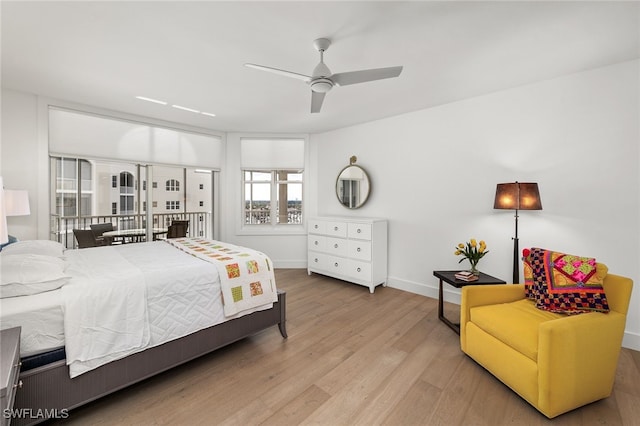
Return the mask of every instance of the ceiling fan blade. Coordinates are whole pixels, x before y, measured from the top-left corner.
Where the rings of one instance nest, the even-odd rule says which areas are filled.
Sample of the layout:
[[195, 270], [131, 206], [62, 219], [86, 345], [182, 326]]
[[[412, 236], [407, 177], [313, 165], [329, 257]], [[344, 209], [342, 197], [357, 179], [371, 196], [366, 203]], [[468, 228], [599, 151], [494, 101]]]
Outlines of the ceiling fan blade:
[[270, 67], [254, 64], [248, 63], [243, 64], [250, 68], [271, 72], [277, 74], [288, 77], [296, 78], [297, 79], [302, 80], [308, 83], [311, 81], [311, 77], [297, 73]]
[[311, 113], [319, 113], [325, 96], [327, 92], [316, 92], [312, 91], [311, 108]]
[[377, 80], [396, 77], [399, 76], [403, 68], [402, 66], [398, 66], [394, 67], [382, 68], [339, 73], [333, 75], [329, 78], [337, 85], [342, 86]]

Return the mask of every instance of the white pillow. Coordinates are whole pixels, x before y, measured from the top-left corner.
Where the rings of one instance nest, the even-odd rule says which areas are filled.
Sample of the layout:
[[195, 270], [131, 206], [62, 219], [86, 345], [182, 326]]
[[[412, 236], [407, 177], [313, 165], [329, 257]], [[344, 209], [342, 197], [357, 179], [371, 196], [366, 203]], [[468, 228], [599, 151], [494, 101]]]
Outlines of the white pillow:
[[64, 246], [59, 242], [47, 240], [26, 240], [24, 241], [18, 241], [3, 248], [2, 253], [3, 255], [26, 254], [33, 254], [57, 257], [64, 257]]
[[23, 296], [30, 295], [52, 290], [59, 288], [67, 282], [69, 278], [64, 272], [65, 262], [61, 259], [56, 257], [32, 254], [20, 255], [8, 255], [4, 252], [0, 258], [0, 298]]

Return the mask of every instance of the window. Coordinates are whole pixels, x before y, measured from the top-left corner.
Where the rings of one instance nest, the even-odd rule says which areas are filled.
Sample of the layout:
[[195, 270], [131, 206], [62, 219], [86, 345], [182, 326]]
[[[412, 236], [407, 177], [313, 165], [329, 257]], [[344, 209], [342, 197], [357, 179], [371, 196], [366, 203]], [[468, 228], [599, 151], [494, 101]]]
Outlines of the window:
[[92, 180], [92, 166], [90, 162], [84, 159], [68, 158], [52, 158], [52, 168], [56, 173], [54, 182], [52, 182], [55, 198], [53, 211], [58, 215], [64, 217], [91, 214], [91, 208], [93, 193], [92, 189], [93, 185]]
[[166, 191], [179, 191], [180, 189], [180, 184], [178, 180], [174, 179], [170, 179], [166, 181]]
[[260, 171], [244, 170], [244, 225], [271, 224], [302, 224], [302, 171], [279, 170], [271, 171]]
[[135, 214], [134, 197], [135, 194], [134, 185], [135, 180], [133, 174], [129, 172], [120, 172], [120, 214], [127, 215], [131, 215]]
[[180, 201], [166, 201], [166, 210], [180, 210]]
[[264, 225], [270, 226], [293, 225], [302, 225], [303, 195], [303, 177], [305, 140], [296, 138], [286, 139], [274, 139], [242, 138], [240, 142], [243, 200], [242, 213], [243, 217], [242, 222], [243, 226]]
[[[194, 226], [193, 232], [212, 239], [215, 221], [214, 190], [218, 184], [216, 169], [220, 169], [224, 156], [221, 136], [189, 131], [184, 132], [134, 121], [116, 119], [95, 113], [84, 113], [49, 106], [48, 113], [48, 138], [50, 153], [50, 188], [51, 234], [68, 247], [75, 244], [72, 229], [85, 228], [91, 223], [111, 221], [120, 229], [137, 228], [163, 222], [165, 217], [183, 217], [196, 224], [196, 218], [203, 218], [202, 222]], [[58, 156], [54, 152], [74, 153], [73, 158]], [[169, 206], [172, 210], [165, 210], [167, 200], [176, 200]], [[153, 176], [156, 181], [144, 182], [146, 176]], [[165, 190], [168, 180], [170, 192]]]

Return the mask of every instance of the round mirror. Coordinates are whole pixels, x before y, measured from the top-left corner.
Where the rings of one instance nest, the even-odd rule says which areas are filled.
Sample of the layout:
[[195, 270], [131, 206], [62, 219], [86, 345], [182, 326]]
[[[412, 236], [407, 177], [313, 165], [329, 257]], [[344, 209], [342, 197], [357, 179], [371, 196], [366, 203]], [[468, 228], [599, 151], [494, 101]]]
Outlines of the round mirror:
[[365, 170], [359, 166], [351, 164], [343, 169], [338, 176], [336, 183], [336, 194], [339, 202], [347, 208], [354, 209], [361, 207], [366, 201], [370, 192], [370, 183], [369, 178]]

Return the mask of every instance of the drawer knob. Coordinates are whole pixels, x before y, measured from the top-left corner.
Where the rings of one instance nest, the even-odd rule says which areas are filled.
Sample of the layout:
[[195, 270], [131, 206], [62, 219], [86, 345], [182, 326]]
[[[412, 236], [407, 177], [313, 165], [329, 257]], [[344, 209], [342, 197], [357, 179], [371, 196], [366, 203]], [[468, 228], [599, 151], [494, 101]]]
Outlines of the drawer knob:
[[335, 262], [334, 266], [337, 267], [339, 266], [338, 262]]
[[338, 248], [338, 244], [336, 244], [338, 243], [334, 244], [334, 248], [338, 249], [336, 248]]
[[315, 229], [318, 229], [319, 226], [316, 224], [314, 226]]
[[318, 261], [318, 258], [314, 258], [314, 262], [317, 263], [318, 263], [319, 259]]
[[21, 380], [19, 380], [18, 383], [14, 384], [13, 386], [14, 390], [16, 388], [20, 388], [20, 390], [23, 386], [23, 381]]
[[335, 226], [334, 229], [334, 231], [338, 231], [339, 227], [338, 229], [338, 226]]
[[357, 230], [357, 233], [361, 233], [361, 229], [359, 227]]
[[357, 252], [361, 252], [361, 248], [359, 246], [357, 249]]
[[357, 272], [361, 272], [361, 268], [359, 266], [357, 269]]
[[314, 244], [317, 246], [319, 243], [317, 240], [313, 242], [315, 243]]

